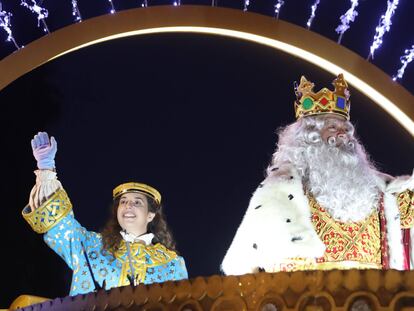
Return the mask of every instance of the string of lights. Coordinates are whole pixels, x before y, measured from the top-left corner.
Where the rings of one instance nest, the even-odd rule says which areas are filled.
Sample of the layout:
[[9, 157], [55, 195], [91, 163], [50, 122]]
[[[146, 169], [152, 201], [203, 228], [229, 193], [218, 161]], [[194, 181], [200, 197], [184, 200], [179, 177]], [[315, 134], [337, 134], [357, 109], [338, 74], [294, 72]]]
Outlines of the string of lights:
[[248, 0], [244, 0], [244, 6], [243, 10], [245, 13], [248, 9], [249, 4], [250, 6], [250, 1]]
[[71, 0], [72, 4], [72, 14], [75, 18], [75, 22], [81, 22], [82, 20], [81, 14], [78, 6], [77, 0]]
[[395, 0], [391, 2], [391, 1], [387, 0], [387, 9], [384, 15], [382, 15], [380, 19], [379, 24], [376, 28], [376, 33], [375, 33], [373, 42], [370, 48], [370, 52], [368, 56], [368, 61], [370, 58], [374, 58], [374, 54], [375, 50], [379, 48], [382, 45], [383, 41], [382, 39], [385, 33], [390, 31], [390, 28], [392, 24], [391, 19], [395, 12], [399, 3], [399, 0]]
[[[375, 29], [376, 30], [373, 41], [370, 47], [370, 52], [367, 59], [373, 59], [376, 51], [382, 44], [385, 33], [390, 31], [392, 23], [391, 20], [396, 11], [399, 4], [399, 0], [387, 0], [387, 8], [384, 14], [380, 18], [379, 22]], [[38, 25], [39, 28], [42, 24], [44, 33], [50, 33], [49, 29], [46, 23], [46, 18], [48, 18], [49, 12], [46, 8], [42, 6], [42, 0], [21, 0], [20, 5], [28, 9], [32, 13], [37, 15]], [[350, 23], [355, 21], [358, 14], [356, 10], [359, 4], [359, 0], [351, 0], [351, 6], [344, 14], [340, 16], [340, 20], [341, 24], [337, 26], [335, 30], [339, 35], [337, 42], [340, 44], [344, 34], [350, 27]], [[7, 34], [6, 42], [13, 42], [16, 49], [24, 47], [18, 45], [13, 35], [11, 21], [12, 13], [4, 10], [0, 0], [0, 26]], [[400, 57], [401, 66], [397, 73], [392, 80], [402, 79], [406, 68], [413, 59], [414, 55], [414, 46], [410, 49], [405, 50], [405, 55]], [[309, 30], [315, 18], [318, 7], [321, 0], [314, 0], [311, 7], [311, 13], [306, 25]], [[75, 22], [82, 22], [82, 17], [78, 4], [78, 0], [71, 0], [72, 8], [72, 13]], [[274, 7], [274, 17], [278, 19], [282, 7], [286, 2], [283, 0], [276, 0]], [[252, 0], [243, 0], [243, 12], [248, 10]], [[113, 0], [108, 0], [110, 7], [110, 13], [114, 14], [116, 11]], [[137, 0], [141, 2], [141, 7], [148, 7], [148, 0]], [[174, 6], [181, 6], [181, 0], [172, 0]], [[213, 7], [218, 6], [218, 0], [210, 0]]]
[[32, 13], [37, 14], [38, 23], [38, 27], [40, 27], [40, 23], [42, 23], [44, 32], [49, 33], [50, 33], [49, 29], [45, 21], [45, 20], [48, 16], [48, 11], [47, 9], [42, 7], [37, 4], [36, 0], [30, 0], [32, 4], [30, 4], [25, 0], [21, 0], [20, 4], [30, 10]]
[[12, 14], [10, 12], [4, 11], [3, 12], [2, 4], [0, 1], [0, 27], [4, 29], [6, 31], [7, 35], [6, 41], [9, 42], [13, 42], [14, 46], [15, 44], [16, 49], [20, 49], [20, 48], [13, 36], [11, 28], [11, 18]]
[[116, 12], [115, 7], [112, 0], [108, 0], [108, 1], [110, 5], [110, 13], [113, 14]]
[[352, 4], [350, 9], [343, 15], [340, 18], [341, 24], [334, 30], [339, 34], [338, 43], [339, 44], [340, 44], [344, 33], [350, 28], [350, 22], [354, 22], [355, 18], [358, 16], [358, 12], [356, 11], [356, 7], [359, 5], [358, 0], [351, 0]]
[[395, 76], [393, 78], [394, 82], [395, 81], [398, 79], [402, 79], [403, 76], [406, 68], [410, 62], [412, 62], [414, 58], [414, 45], [412, 45], [411, 49], [406, 49], [405, 51], [405, 55], [403, 55], [400, 59], [402, 65]]
[[312, 23], [315, 17], [317, 8], [320, 2], [320, 0], [316, 0], [311, 7], [311, 15], [307, 22], [307, 24], [306, 24], [308, 29], [310, 29]]
[[277, 0], [277, 2], [274, 7], [276, 9], [274, 10], [275, 16], [278, 20], [279, 18], [279, 16], [281, 8], [284, 4], [285, 2], [282, 0]]

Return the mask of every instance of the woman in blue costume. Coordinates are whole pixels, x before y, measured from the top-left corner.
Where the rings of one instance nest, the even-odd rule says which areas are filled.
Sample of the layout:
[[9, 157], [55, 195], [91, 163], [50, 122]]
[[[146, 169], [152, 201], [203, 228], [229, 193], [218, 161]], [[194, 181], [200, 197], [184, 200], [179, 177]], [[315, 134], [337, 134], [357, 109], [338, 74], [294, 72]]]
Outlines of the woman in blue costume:
[[56, 176], [55, 163], [54, 159], [57, 149], [57, 144], [55, 139], [44, 132], [40, 132], [32, 139], [32, 147], [34, 156], [37, 161], [36, 184], [31, 191], [29, 203], [22, 212], [24, 218], [36, 232], [44, 234], [44, 240], [68, 265], [73, 271], [70, 295], [92, 292], [95, 288], [96, 283], [107, 289], [131, 284], [150, 283], [184, 279], [188, 277], [184, 261], [175, 251], [175, 243], [165, 221], [162, 210], [160, 193], [152, 187], [141, 183], [131, 182], [119, 185], [113, 191], [113, 202], [112, 215], [101, 233], [89, 231], [82, 227], [75, 218], [69, 198]]

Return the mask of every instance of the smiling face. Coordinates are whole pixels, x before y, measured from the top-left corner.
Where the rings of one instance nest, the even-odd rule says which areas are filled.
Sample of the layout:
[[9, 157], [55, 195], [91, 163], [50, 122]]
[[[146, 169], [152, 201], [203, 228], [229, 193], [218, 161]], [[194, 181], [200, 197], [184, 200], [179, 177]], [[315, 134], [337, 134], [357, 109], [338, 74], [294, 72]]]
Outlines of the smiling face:
[[119, 203], [117, 211], [117, 219], [121, 228], [129, 233], [132, 233], [138, 236], [146, 233], [148, 224], [154, 219], [155, 213], [149, 212], [148, 207], [148, 202], [147, 198], [144, 194], [138, 193], [129, 192], [124, 194], [120, 198]]

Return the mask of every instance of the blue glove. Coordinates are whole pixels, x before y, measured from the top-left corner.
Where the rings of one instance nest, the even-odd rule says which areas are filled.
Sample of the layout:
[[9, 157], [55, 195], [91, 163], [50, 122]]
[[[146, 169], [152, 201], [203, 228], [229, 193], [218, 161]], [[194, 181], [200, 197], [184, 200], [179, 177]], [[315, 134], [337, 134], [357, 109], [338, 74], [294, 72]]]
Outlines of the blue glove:
[[38, 169], [51, 169], [51, 170], [55, 168], [55, 160], [54, 160], [57, 150], [57, 143], [53, 136], [49, 141], [49, 135], [45, 132], [40, 132], [31, 140], [31, 144], [34, 156], [37, 161], [37, 165]]

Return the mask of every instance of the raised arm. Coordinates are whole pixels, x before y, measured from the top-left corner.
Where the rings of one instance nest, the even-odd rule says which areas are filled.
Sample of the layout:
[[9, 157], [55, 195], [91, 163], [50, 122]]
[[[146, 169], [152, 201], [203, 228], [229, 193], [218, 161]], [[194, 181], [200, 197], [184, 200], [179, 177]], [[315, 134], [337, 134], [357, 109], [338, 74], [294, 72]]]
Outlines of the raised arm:
[[93, 232], [88, 231], [78, 223], [74, 216], [72, 209], [72, 205], [66, 192], [57, 178], [54, 161], [57, 150], [57, 142], [52, 136], [49, 140], [48, 134], [44, 132], [40, 132], [31, 140], [33, 154], [37, 162], [36, 179], [36, 183], [31, 192], [28, 205], [23, 210], [22, 215], [36, 233], [44, 233], [44, 240], [57, 254], [63, 258], [70, 268], [74, 269], [78, 268], [79, 261], [83, 259], [76, 254], [82, 254], [81, 242], [84, 242], [86, 249], [90, 243], [94, 244], [97, 240], [97, 234]]
[[32, 211], [38, 208], [53, 194], [60, 189], [62, 189], [62, 185], [57, 179], [55, 168], [55, 157], [57, 150], [57, 143], [54, 137], [49, 138], [48, 134], [45, 132], [40, 132], [31, 140], [31, 144], [34, 157], [37, 162], [37, 170], [35, 171], [36, 179], [36, 183], [30, 194], [29, 201], [29, 206]]

